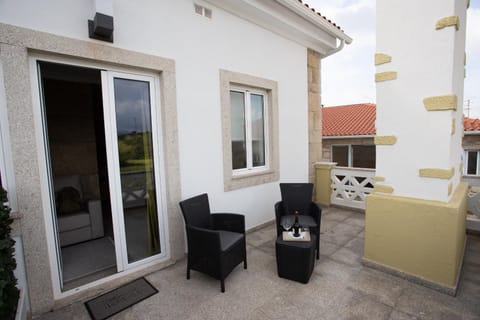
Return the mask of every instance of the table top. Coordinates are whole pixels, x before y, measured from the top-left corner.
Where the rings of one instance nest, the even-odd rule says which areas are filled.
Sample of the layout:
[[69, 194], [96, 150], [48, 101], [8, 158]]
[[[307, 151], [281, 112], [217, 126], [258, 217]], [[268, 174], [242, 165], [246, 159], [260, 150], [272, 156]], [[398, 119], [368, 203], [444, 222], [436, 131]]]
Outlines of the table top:
[[301, 231], [299, 237], [294, 237], [293, 234], [295, 232], [291, 231], [283, 231], [282, 234], [282, 240], [285, 241], [294, 241], [307, 242], [311, 240], [310, 233], [309, 231]]

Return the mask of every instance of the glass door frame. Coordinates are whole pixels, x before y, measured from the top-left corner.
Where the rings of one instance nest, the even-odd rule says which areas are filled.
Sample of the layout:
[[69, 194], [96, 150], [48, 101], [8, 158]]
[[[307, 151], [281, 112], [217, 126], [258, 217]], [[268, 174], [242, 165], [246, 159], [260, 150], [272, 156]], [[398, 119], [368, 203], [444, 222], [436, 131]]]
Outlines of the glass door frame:
[[[89, 61], [67, 57], [56, 56], [40, 53], [29, 54], [30, 83], [32, 98], [35, 128], [36, 144], [39, 148], [38, 155], [42, 208], [44, 213], [46, 238], [54, 299], [62, 299], [94, 287], [156, 264], [169, 259], [170, 253], [168, 230], [166, 185], [164, 160], [163, 133], [159, 128], [162, 121], [162, 109], [160, 91], [160, 78], [159, 74], [142, 69], [123, 67], [102, 62]], [[45, 134], [43, 124], [43, 108], [40, 90], [38, 63], [40, 61], [63, 64], [100, 70], [116, 71], [131, 75], [144, 75], [154, 79], [154, 92], [156, 104], [156, 116], [152, 118], [152, 129], [154, 125], [158, 134], [155, 143], [158, 149], [156, 170], [161, 174], [156, 182], [157, 188], [157, 196], [158, 202], [157, 206], [161, 247], [162, 254], [143, 260], [139, 261], [125, 269], [123, 273], [117, 273], [81, 286], [64, 291], [62, 289], [62, 271], [59, 264], [60, 250], [58, 246], [55, 225], [54, 212], [52, 206], [52, 190], [49, 180], [49, 174], [47, 166], [49, 166], [48, 157], [45, 141]], [[104, 91], [102, 86], [102, 96]], [[155, 259], [150, 262], [150, 258]]]
[[[120, 272], [158, 259], [162, 257], [166, 256], [166, 245], [165, 228], [162, 228], [162, 222], [164, 225], [166, 220], [162, 216], [164, 212], [165, 200], [161, 191], [165, 184], [162, 181], [163, 174], [161, 174], [159, 168], [163, 162], [160, 156], [163, 154], [162, 149], [162, 141], [160, 131], [158, 126], [160, 114], [158, 114], [156, 91], [156, 81], [155, 77], [145, 75], [128, 73], [122, 72], [101, 70], [102, 85], [103, 107], [104, 113], [107, 156], [107, 161], [110, 189], [110, 196], [115, 239], [115, 246], [117, 262], [117, 271]], [[150, 113], [152, 132], [153, 162], [153, 169], [155, 184], [155, 190], [157, 206], [158, 223], [160, 242], [160, 253], [131, 263], [128, 262], [127, 245], [121, 182], [120, 163], [118, 149], [116, 114], [115, 106], [114, 83], [114, 78], [147, 82], [149, 83], [150, 105]]]

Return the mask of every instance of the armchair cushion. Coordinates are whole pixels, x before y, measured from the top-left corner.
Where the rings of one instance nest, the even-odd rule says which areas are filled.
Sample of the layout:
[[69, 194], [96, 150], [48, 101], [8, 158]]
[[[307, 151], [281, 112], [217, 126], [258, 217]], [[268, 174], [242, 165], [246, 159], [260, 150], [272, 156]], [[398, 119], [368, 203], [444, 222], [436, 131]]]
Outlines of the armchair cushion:
[[82, 205], [79, 191], [73, 187], [65, 187], [58, 191], [56, 199], [57, 201], [57, 213], [60, 215], [68, 214], [78, 212], [82, 209]]
[[227, 251], [234, 246], [237, 242], [242, 241], [244, 237], [243, 234], [240, 234], [235, 232], [225, 231], [221, 230], [220, 232], [219, 230], [220, 236], [220, 247], [221, 251]]
[[[318, 224], [312, 216], [300, 215], [299, 216], [299, 224], [303, 227], [307, 227], [311, 228], [312, 227], [317, 227]], [[295, 220], [294, 215], [285, 215], [281, 217], [280, 223], [283, 227], [285, 221], [290, 221], [290, 225], [293, 225], [294, 221]]]

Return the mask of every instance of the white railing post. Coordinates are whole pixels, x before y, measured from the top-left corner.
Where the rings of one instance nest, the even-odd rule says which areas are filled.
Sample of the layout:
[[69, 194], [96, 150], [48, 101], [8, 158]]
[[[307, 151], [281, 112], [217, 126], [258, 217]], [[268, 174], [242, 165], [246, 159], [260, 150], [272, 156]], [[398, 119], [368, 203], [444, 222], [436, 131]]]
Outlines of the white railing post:
[[352, 168], [346, 167], [337, 167], [331, 170], [331, 180], [332, 182], [331, 187], [332, 191], [331, 196], [331, 203], [334, 204], [352, 208], [365, 209], [366, 196], [371, 193], [373, 193], [374, 183], [375, 169]]

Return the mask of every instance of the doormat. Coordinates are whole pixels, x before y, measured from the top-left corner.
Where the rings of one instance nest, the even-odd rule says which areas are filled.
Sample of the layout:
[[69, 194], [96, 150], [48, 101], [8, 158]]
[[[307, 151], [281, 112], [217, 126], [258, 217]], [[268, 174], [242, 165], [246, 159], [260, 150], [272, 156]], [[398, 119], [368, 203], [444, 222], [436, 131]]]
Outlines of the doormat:
[[86, 302], [84, 302], [90, 315], [93, 320], [102, 320], [122, 311], [139, 302], [157, 293], [159, 291], [151, 285], [145, 278], [140, 278], [102, 295]]

